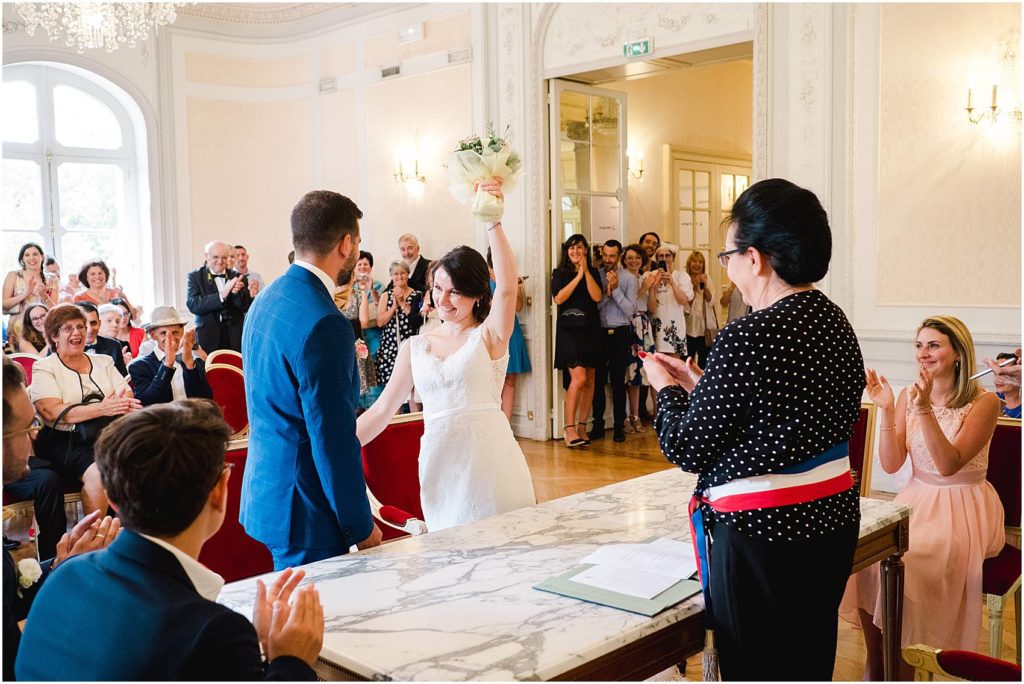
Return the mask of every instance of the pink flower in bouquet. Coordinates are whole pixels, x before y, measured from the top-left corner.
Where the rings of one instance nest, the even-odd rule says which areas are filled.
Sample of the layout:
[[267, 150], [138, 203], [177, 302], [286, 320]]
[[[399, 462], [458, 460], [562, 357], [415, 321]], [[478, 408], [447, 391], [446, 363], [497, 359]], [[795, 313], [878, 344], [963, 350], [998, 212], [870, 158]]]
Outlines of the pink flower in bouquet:
[[355, 341], [355, 349], [358, 359], [364, 360], [368, 358], [369, 354], [368, 345], [361, 339]]

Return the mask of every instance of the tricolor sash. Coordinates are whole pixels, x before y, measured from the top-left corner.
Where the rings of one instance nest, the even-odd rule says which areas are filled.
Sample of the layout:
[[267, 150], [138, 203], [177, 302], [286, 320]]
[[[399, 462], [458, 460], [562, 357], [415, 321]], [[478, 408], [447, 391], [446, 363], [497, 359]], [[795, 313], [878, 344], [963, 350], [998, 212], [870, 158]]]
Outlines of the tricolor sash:
[[702, 502], [717, 512], [727, 513], [778, 507], [810, 502], [846, 491], [854, 485], [849, 462], [848, 441], [832, 447], [811, 459], [769, 474], [736, 479], [721, 485], [708, 488], [702, 496], [695, 493], [689, 505], [691, 536], [695, 549], [699, 577], [707, 599], [709, 557], [701, 507]]

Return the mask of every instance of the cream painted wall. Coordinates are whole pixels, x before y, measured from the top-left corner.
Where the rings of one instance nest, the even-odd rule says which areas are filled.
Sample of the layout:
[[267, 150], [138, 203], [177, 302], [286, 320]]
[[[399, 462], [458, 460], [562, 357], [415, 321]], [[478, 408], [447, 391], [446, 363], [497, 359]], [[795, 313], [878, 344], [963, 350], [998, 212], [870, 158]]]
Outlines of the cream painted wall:
[[752, 114], [753, 108], [752, 63], [749, 59], [721, 63], [678, 70], [639, 80], [610, 82], [599, 87], [627, 93], [628, 147], [642, 152], [644, 157], [644, 173], [641, 179], [629, 179], [629, 238], [634, 239], [648, 230], [661, 232], [663, 193], [662, 145], [667, 144], [699, 151], [749, 157], [752, 153]]
[[[364, 213], [363, 249], [375, 254], [375, 276], [385, 279], [387, 263], [398, 256], [397, 237], [408, 232], [415, 234], [420, 242], [422, 254], [435, 259], [459, 244], [475, 245], [473, 220], [466, 207], [458, 204], [449, 191], [444, 165], [448, 153], [472, 126], [471, 71], [467, 64], [397, 80], [384, 81], [368, 86], [366, 110], [368, 156], [366, 168], [368, 191]], [[392, 177], [399, 159], [408, 155], [408, 150], [415, 150], [420, 172], [426, 179], [422, 185], [397, 184]]]
[[189, 139], [190, 219], [192, 230], [191, 264], [195, 267], [203, 262], [203, 246], [212, 239], [222, 239], [232, 244], [244, 244], [252, 257], [251, 268], [267, 277], [284, 270], [287, 265], [286, 255], [291, 248], [289, 215], [298, 198], [313, 187], [312, 100], [308, 98], [281, 102], [237, 102], [192, 98], [187, 102]]
[[[1019, 306], [1021, 266], [1021, 136], [1007, 121], [997, 126], [969, 124], [964, 110], [968, 77], [976, 73], [975, 106], [985, 107], [990, 103], [992, 74], [998, 74], [998, 45], [1015, 30], [1019, 41], [1021, 9], [1019, 4], [895, 4], [882, 6], [879, 56], [880, 70], [878, 249], [878, 303], [883, 305], [978, 306]], [[1000, 86], [1007, 100], [1012, 92], [1005, 78]]]

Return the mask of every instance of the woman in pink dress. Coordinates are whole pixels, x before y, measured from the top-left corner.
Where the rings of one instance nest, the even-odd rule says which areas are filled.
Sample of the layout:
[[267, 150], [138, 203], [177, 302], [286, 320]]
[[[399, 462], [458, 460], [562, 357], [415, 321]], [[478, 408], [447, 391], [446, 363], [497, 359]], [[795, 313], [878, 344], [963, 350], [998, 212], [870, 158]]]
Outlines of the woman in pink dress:
[[[918, 330], [916, 359], [920, 367], [918, 382], [902, 391], [896, 401], [887, 379], [868, 369], [866, 390], [879, 409], [880, 422], [879, 460], [884, 471], [895, 474], [910, 455], [914, 475], [894, 500], [911, 506], [909, 548], [905, 556], [905, 586], [902, 646], [921, 642], [940, 649], [977, 650], [982, 615], [981, 600], [982, 566], [984, 559], [996, 555], [1004, 544], [1004, 510], [996, 492], [986, 478], [989, 447], [1000, 410], [999, 398], [968, 378], [976, 371], [974, 342], [963, 322], [948, 315], [927, 318]], [[868, 656], [864, 678], [877, 681], [882, 676], [880, 576], [877, 564], [851, 577], [841, 609], [842, 616], [863, 626]], [[902, 662], [901, 679], [913, 679], [911, 670]]]

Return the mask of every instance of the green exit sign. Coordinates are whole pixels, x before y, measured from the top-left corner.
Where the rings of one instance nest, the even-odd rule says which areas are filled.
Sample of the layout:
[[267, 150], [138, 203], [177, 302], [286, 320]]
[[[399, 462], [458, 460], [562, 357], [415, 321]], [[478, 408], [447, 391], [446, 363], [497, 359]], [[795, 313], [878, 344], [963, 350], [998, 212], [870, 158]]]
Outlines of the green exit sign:
[[649, 55], [653, 49], [653, 42], [650, 38], [628, 42], [623, 44], [623, 54], [625, 58], [634, 58]]

